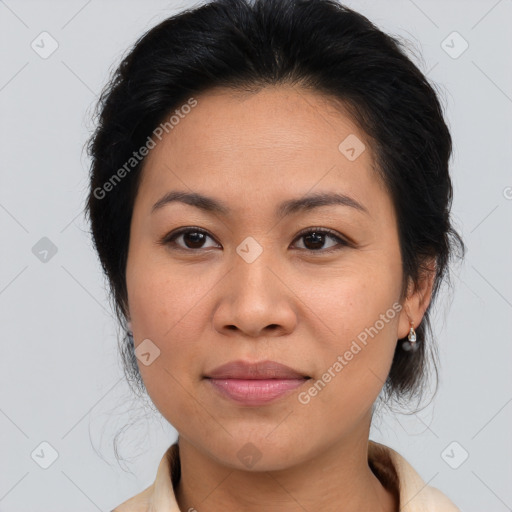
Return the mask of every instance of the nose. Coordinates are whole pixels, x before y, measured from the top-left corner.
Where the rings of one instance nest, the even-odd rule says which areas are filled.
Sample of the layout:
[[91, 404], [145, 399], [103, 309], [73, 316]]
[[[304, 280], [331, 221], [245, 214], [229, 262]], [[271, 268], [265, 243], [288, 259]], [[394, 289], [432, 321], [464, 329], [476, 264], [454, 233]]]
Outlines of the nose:
[[225, 335], [238, 336], [243, 335], [254, 338], [285, 335], [293, 331], [297, 323], [296, 312], [294, 305], [295, 296], [286, 283], [286, 278], [270, 260], [265, 251], [253, 262], [249, 263], [235, 253], [233, 267], [217, 289], [218, 297], [213, 318], [214, 328], [219, 332]]

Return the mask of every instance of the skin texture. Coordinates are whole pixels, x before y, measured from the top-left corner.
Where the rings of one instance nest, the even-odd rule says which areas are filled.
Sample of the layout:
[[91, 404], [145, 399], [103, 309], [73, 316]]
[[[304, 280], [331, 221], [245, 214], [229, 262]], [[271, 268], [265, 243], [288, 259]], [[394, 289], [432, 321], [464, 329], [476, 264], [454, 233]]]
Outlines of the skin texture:
[[[138, 362], [148, 393], [160, 412], [179, 432], [182, 477], [176, 493], [182, 511], [194, 507], [200, 512], [239, 510], [293, 511], [314, 510], [331, 511], [396, 510], [396, 504], [367, 465], [367, 449], [372, 407], [388, 375], [397, 340], [407, 335], [411, 321], [418, 326], [430, 299], [432, 280], [428, 278], [401, 303], [402, 269], [395, 212], [390, 198], [372, 168], [373, 158], [365, 136], [347, 114], [322, 95], [292, 86], [273, 86], [252, 94], [217, 88], [197, 97], [198, 105], [160, 141], [147, 157], [133, 212], [127, 268], [129, 315], [136, 345], [149, 338], [161, 353], [148, 367]], [[224, 363], [240, 359], [250, 362], [268, 360], [280, 362], [312, 377], [308, 384], [269, 404], [257, 407], [240, 405], [216, 393], [202, 375]], [[404, 308], [386, 323], [308, 404], [299, 403], [298, 396], [329, 369], [364, 329], [374, 325], [397, 302]], [[347, 206], [326, 206], [280, 219], [273, 214], [279, 202], [317, 192], [345, 193], [364, 205], [369, 214]], [[201, 193], [225, 202], [233, 210], [231, 215], [212, 214], [176, 201], [151, 214], [152, 205], [170, 190]], [[345, 247], [328, 236], [317, 246], [297, 235], [304, 228], [330, 228], [354, 243]], [[209, 233], [202, 245], [183, 235], [167, 245], [157, 243], [174, 229], [197, 226]], [[351, 133], [367, 146], [356, 160], [350, 161], [337, 147]], [[251, 264], [238, 255], [235, 249], [250, 235], [264, 250]], [[250, 442], [262, 457], [250, 469], [237, 455]], [[334, 246], [340, 250], [324, 252]]]

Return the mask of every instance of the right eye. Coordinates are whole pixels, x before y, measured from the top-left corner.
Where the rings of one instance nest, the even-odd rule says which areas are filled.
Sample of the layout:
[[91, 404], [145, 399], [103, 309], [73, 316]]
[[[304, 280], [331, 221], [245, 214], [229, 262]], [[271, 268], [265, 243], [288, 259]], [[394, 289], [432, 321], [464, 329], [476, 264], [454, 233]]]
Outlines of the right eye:
[[[200, 249], [205, 249], [204, 244], [206, 239], [209, 238], [213, 239], [207, 232], [200, 228], [194, 227], [185, 227], [187, 228], [182, 228], [165, 235], [159, 243], [163, 245], [168, 245], [179, 250], [192, 251], [196, 251]], [[183, 239], [181, 244], [176, 241]], [[206, 247], [207, 250], [215, 246]]]

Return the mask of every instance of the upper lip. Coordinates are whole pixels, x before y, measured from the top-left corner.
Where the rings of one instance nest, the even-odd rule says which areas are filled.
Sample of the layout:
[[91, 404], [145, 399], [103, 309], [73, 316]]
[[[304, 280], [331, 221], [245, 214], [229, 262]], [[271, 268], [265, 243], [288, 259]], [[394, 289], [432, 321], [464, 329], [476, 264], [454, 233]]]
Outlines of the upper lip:
[[237, 360], [222, 365], [207, 373], [205, 378], [226, 379], [296, 379], [309, 378], [308, 376], [285, 365], [274, 361], [262, 361], [253, 363]]

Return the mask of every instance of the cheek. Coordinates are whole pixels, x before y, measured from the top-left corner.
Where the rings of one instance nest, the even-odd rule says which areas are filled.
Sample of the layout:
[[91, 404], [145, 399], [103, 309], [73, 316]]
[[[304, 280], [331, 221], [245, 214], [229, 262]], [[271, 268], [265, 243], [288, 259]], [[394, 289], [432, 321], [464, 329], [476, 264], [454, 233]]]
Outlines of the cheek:
[[199, 325], [191, 320], [203, 304], [201, 300], [214, 283], [212, 279], [208, 280], [207, 275], [203, 275], [198, 271], [194, 271], [173, 265], [165, 260], [165, 256], [157, 255], [141, 251], [140, 256], [134, 256], [131, 260], [127, 272], [128, 302], [134, 330], [140, 337], [153, 339], [162, 344], [164, 349], [179, 340], [195, 339], [195, 330], [199, 329]]
[[350, 273], [347, 269], [335, 279], [326, 280], [321, 292], [310, 293], [306, 302], [314, 306], [315, 311], [318, 315], [318, 330], [326, 335], [316, 337], [317, 356], [321, 362], [318, 366], [321, 374], [316, 376], [321, 381], [312, 392], [311, 406], [321, 408], [331, 404], [330, 413], [341, 420], [350, 412], [349, 416], [355, 418], [367, 412], [384, 386], [392, 361], [396, 345], [399, 314], [401, 307], [398, 301], [400, 285], [398, 272], [382, 272], [376, 264], [375, 271], [368, 265], [363, 272], [354, 268]]
[[[138, 345], [144, 340], [149, 339], [158, 349], [158, 356], [147, 366], [137, 359], [139, 370], [150, 398], [158, 409], [178, 430], [184, 418], [196, 417], [201, 412], [195, 400], [191, 399], [190, 390], [193, 390], [201, 370], [200, 363], [204, 357], [204, 348], [201, 350], [201, 330], [204, 326], [204, 319], [207, 314], [205, 296], [215, 282], [214, 278], [211, 283], [194, 273], [179, 271], [141, 254], [140, 258], [133, 256], [127, 268], [128, 303], [132, 321], [136, 353]], [[203, 325], [198, 319], [203, 317]]]
[[[325, 335], [325, 339], [331, 340], [333, 349], [342, 349], [346, 343], [360, 335], [364, 339], [364, 332], [377, 324], [378, 335], [389, 336], [395, 330], [398, 317], [396, 309], [400, 309], [398, 302], [400, 290], [400, 274], [397, 266], [394, 270], [388, 262], [384, 264], [376, 262], [369, 264], [354, 260], [343, 267], [320, 277], [316, 275], [310, 279], [305, 279], [303, 275], [297, 278], [294, 288], [303, 301], [313, 312]], [[388, 269], [384, 273], [383, 268]]]

